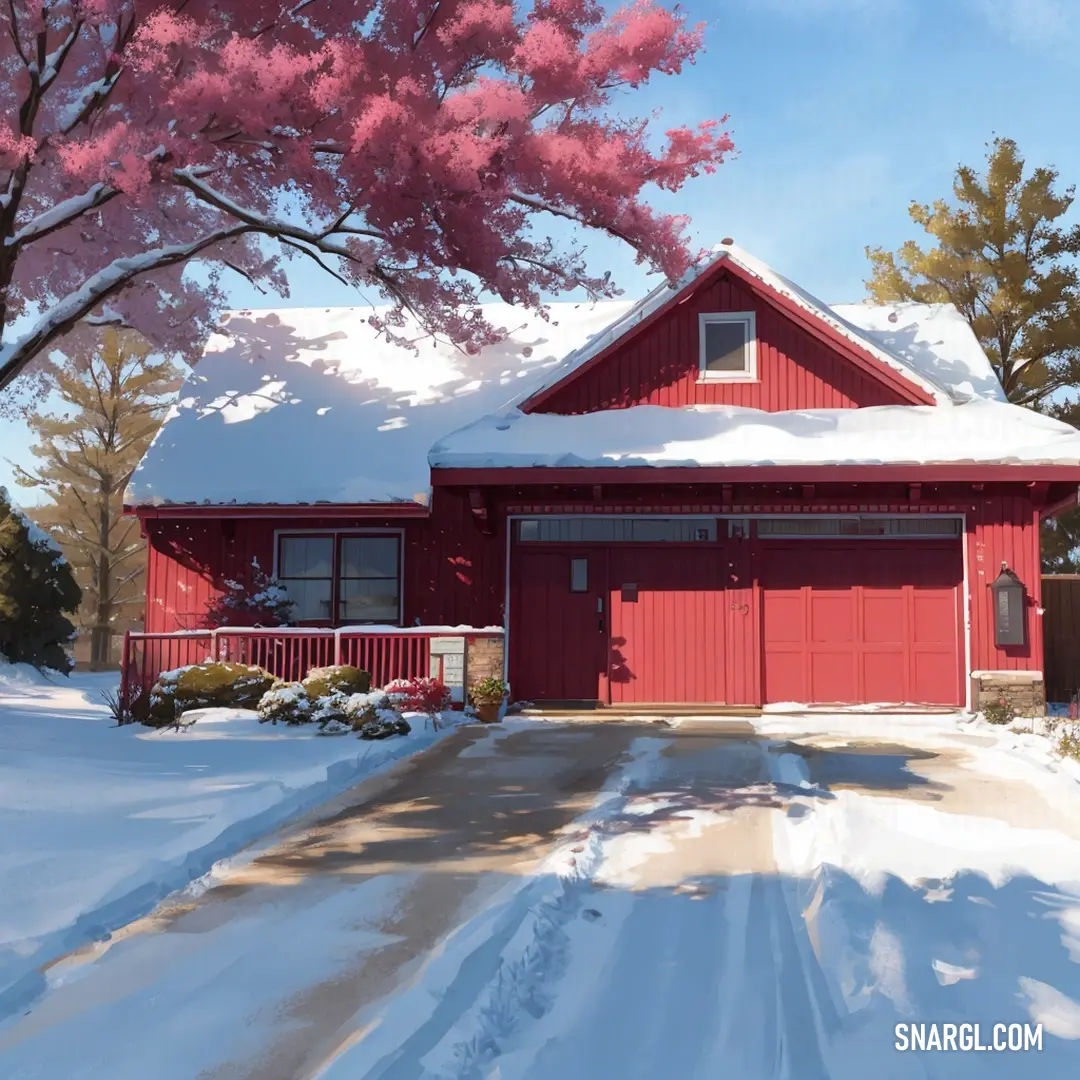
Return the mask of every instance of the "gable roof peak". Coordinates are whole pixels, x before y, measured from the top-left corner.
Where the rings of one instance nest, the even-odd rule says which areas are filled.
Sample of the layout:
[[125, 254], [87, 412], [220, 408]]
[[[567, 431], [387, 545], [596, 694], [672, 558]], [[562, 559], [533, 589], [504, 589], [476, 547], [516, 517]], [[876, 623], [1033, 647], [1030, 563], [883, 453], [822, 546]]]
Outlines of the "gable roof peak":
[[[514, 403], [526, 411], [532, 401], [546, 397], [555, 386], [570, 378], [616, 343], [724, 263], [729, 264], [740, 277], [753, 279], [775, 294], [827, 326], [831, 331], [920, 389], [933, 403], [946, 406], [968, 400], [971, 396], [966, 386], [954, 387], [946, 380], [937, 378], [923, 365], [913, 364], [909, 356], [891, 347], [881, 334], [870, 335], [861, 327], [739, 246], [728, 236], [702, 254], [675, 283], [664, 281], [607, 327], [554, 367], [540, 385], [534, 386]], [[980, 396], [995, 396], [992, 391]]]

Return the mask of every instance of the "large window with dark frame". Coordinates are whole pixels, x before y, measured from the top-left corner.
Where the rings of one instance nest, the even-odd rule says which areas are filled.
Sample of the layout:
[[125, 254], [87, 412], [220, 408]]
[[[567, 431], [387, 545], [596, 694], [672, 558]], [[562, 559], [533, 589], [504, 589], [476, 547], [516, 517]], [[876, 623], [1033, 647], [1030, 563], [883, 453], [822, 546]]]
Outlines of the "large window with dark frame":
[[325, 533], [315, 534], [279, 535], [278, 578], [287, 590], [297, 622], [341, 625], [360, 624], [398, 624], [400, 620], [400, 535], [394, 534]]

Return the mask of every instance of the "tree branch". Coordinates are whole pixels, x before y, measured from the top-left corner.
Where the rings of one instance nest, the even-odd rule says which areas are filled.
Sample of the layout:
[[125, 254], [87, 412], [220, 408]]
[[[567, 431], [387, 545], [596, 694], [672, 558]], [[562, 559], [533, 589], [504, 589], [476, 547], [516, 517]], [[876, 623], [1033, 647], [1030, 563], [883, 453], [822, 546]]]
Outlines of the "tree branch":
[[170, 245], [115, 260], [92, 276], [77, 290], [61, 300], [29, 331], [0, 351], [0, 389], [6, 387], [32, 359], [46, 349], [104, 301], [121, 292], [134, 280], [158, 269], [186, 262], [204, 250], [226, 240], [257, 231], [251, 225], [241, 224], [209, 234], [189, 243]]
[[632, 247], [637, 248], [636, 242], [626, 233], [611, 225], [601, 224], [585, 220], [581, 215], [569, 210], [549, 204], [521, 193], [513, 193], [508, 196], [508, 201], [513, 202], [535, 211], [548, 213], [580, 225], [596, 228], [606, 232], [610, 235], [627, 243]]
[[64, 227], [85, 214], [103, 205], [119, 195], [119, 190], [99, 182], [83, 193], [64, 200], [38, 215], [22, 226], [11, 236], [4, 238], [4, 246], [18, 248], [52, 233]]

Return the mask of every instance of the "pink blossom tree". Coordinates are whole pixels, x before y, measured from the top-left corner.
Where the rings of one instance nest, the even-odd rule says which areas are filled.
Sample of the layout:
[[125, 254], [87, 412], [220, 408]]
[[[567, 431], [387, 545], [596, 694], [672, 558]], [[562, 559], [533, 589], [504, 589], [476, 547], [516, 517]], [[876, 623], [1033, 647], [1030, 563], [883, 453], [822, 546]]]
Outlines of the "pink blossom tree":
[[611, 95], [681, 69], [700, 50], [703, 32], [655, 0], [636, 0], [609, 16], [599, 0], [102, 0], [6, 0], [0, 3], [0, 389], [80, 325], [132, 326], [159, 347], [192, 356], [224, 300], [228, 274], [238, 274], [261, 289], [287, 296], [286, 259], [299, 259], [357, 288], [388, 297], [396, 313], [380, 327], [393, 337], [410, 311], [424, 328], [471, 350], [496, 338], [477, 307], [484, 291], [512, 303], [539, 308], [542, 294], [582, 288], [597, 296], [617, 293], [608, 275], [590, 274], [579, 247], [551, 239], [549, 223], [559, 219], [618, 237], [636, 249], [638, 259], [676, 279], [691, 262], [682, 217], [653, 212], [642, 199], [648, 185], [672, 191], [701, 171], [712, 171], [732, 147], [720, 120], [655, 136], [649, 123], [614, 114]]

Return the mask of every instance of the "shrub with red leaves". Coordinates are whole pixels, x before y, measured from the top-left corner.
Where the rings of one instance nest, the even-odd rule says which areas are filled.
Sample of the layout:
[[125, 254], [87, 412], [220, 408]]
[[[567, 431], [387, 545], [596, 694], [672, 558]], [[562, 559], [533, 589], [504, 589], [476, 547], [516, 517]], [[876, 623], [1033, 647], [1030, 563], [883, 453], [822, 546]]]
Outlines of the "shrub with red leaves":
[[437, 719], [439, 713], [450, 708], [452, 699], [450, 689], [439, 679], [423, 677], [395, 680], [384, 688], [386, 692], [402, 711], [420, 712]]

